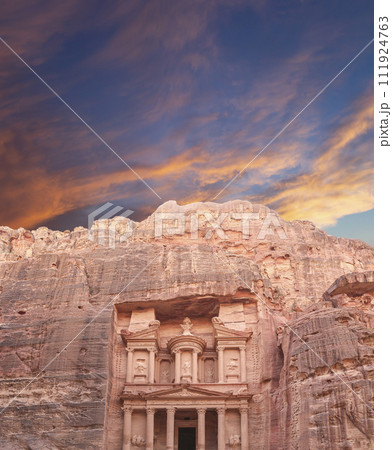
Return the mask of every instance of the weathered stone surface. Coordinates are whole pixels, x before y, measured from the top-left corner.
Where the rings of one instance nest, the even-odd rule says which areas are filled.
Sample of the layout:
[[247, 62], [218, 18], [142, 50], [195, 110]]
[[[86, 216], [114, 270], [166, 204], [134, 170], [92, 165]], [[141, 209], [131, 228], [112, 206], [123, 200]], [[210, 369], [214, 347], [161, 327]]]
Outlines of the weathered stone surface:
[[[105, 448], [104, 436], [108, 429], [109, 410], [113, 410], [117, 419], [110, 419], [110, 433], [122, 433], [122, 414], [115, 394], [121, 387], [117, 386], [113, 341], [121, 338], [114, 333], [113, 304], [119, 312], [130, 303], [179, 305], [166, 313], [177, 317], [191, 298], [190, 317], [194, 307], [211, 312], [216, 302], [229, 303], [231, 298], [252, 297], [257, 301], [259, 330], [253, 358], [259, 358], [261, 370], [253, 382], [254, 395], [250, 417], [251, 449], [322, 448], [371, 448], [372, 412], [365, 404], [372, 404], [372, 290], [373, 248], [363, 242], [329, 236], [308, 222], [278, 220], [288, 239], [281, 239], [276, 233], [257, 240], [262, 221], [271, 212], [267, 207], [235, 200], [222, 205], [211, 203], [180, 206], [173, 201], [162, 205], [155, 214], [138, 224], [125, 219], [116, 219], [120, 233], [132, 229], [133, 235], [113, 249], [107, 249], [88, 239], [88, 231], [80, 226], [71, 232], [59, 232], [42, 228], [32, 231], [0, 227], [1, 373], [1, 399], [4, 406], [19, 394], [1, 415], [1, 448]], [[260, 221], [250, 222], [250, 239], [241, 239], [241, 221], [228, 219], [222, 224], [227, 240], [212, 232], [211, 239], [202, 238], [211, 228], [210, 222], [200, 218], [200, 233], [193, 240], [189, 226], [191, 214], [206, 212], [216, 216], [244, 211], [260, 214]], [[156, 213], [184, 212], [186, 219], [185, 233], [154, 238]], [[306, 346], [312, 347], [321, 359]]]
[[277, 390], [273, 394], [276, 407], [280, 413], [280, 421], [285, 431], [280, 444], [283, 448], [371, 448], [373, 428], [373, 331], [365, 326], [368, 321], [361, 316], [366, 314], [356, 310], [337, 308], [328, 308], [306, 314], [286, 325], [281, 341], [281, 347], [285, 358]]

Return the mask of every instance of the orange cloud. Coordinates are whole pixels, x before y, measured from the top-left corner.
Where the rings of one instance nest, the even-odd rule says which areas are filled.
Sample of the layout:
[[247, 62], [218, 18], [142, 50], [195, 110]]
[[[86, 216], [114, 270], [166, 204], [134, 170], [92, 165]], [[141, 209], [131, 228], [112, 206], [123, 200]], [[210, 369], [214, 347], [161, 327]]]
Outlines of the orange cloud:
[[277, 205], [277, 209], [286, 220], [301, 219], [308, 219], [320, 226], [326, 226], [335, 224], [338, 218], [346, 215], [368, 211], [373, 208], [373, 185], [372, 138], [359, 142], [373, 128], [373, 104], [371, 95], [367, 95], [353, 106], [354, 111], [344, 119], [327, 142], [325, 151], [313, 162], [310, 173], [304, 174], [286, 182], [280, 183], [276, 189], [276, 193], [266, 197], [266, 203]]
[[[50, 173], [43, 168], [24, 165], [19, 153], [14, 149], [8, 153], [9, 157], [7, 170], [12, 172], [12, 179], [8, 179], [7, 202], [8, 208], [3, 208], [0, 223], [16, 228], [20, 227], [31, 228], [54, 217], [76, 209], [100, 203], [109, 199], [141, 195], [146, 198], [145, 188], [139, 184], [130, 170], [125, 167], [119, 170], [103, 174], [95, 173], [87, 175], [90, 166], [85, 166], [85, 172], [80, 167], [67, 169], [54, 173]], [[140, 175], [145, 179], [151, 180], [166, 179], [170, 180], [172, 176], [180, 179], [193, 165], [205, 162], [206, 156], [199, 156], [196, 148], [191, 148], [181, 154], [171, 157], [166, 164], [160, 164], [149, 167], [135, 167]], [[0, 177], [6, 181], [9, 176], [5, 171], [1, 171]]]
[[[200, 101], [196, 87], [200, 80], [188, 70], [208, 70], [215, 60], [221, 65], [213, 34], [208, 33], [209, 14], [220, 0], [203, 2], [205, 9], [191, 1], [167, 3], [164, 15], [160, 14], [161, 2], [122, 2], [114, 8], [106, 6], [86, 22], [86, 15], [92, 12], [75, 0], [59, 6], [46, 1], [47, 8], [39, 8], [8, 1], [0, 19], [4, 35], [27, 60], [35, 65], [45, 61], [61, 47], [66, 35], [93, 25], [100, 30], [113, 26], [114, 32], [98, 53], [85, 62], [85, 69], [113, 64], [121, 68], [137, 60], [148, 60], [156, 49], [171, 58], [167, 72], [156, 74], [146, 84], [152, 88], [136, 92], [137, 113], [126, 111], [136, 123], [136, 134], [151, 124], [196, 102], [194, 110], [189, 106], [189, 117], [173, 117], [158, 143], [145, 137], [139, 145], [130, 144], [124, 152], [112, 143], [131, 135], [128, 117], [114, 124], [106, 123], [108, 130], [98, 130], [126, 161], [166, 199], [174, 198], [181, 202], [209, 200], [268, 142], [304, 103], [320, 90], [319, 79], [309, 76], [315, 62], [328, 57], [322, 48], [311, 45], [262, 74], [242, 95], [220, 99], [211, 89]], [[0, 153], [6, 163], [0, 168], [4, 205], [0, 222], [14, 226], [32, 227], [64, 213], [110, 200], [140, 195], [149, 203], [150, 194], [120, 162], [106, 149], [59, 103], [56, 116], [51, 104], [44, 115], [42, 103], [53, 96], [37, 80], [6, 83], [7, 95], [3, 96], [2, 81], [14, 79], [18, 70], [26, 70], [7, 49], [0, 47], [0, 56], [6, 58], [0, 69], [0, 121], [6, 119], [12, 128], [0, 132]], [[273, 192], [264, 196], [264, 203], [273, 204], [287, 219], [308, 218], [321, 225], [333, 224], [342, 215], [366, 210], [372, 207], [372, 164], [367, 155], [371, 150], [369, 143], [359, 142], [372, 127], [372, 98], [368, 96], [355, 105], [355, 112], [349, 111], [323, 147], [320, 155], [310, 154], [310, 138], [321, 125], [317, 105], [312, 105], [312, 116], [296, 122], [236, 180], [230, 193], [237, 192], [236, 196], [249, 198], [252, 187], [270, 183], [273, 176], [281, 178], [290, 170], [301, 174], [276, 184]], [[147, 66], [142, 65], [141, 84], [149, 75]], [[129, 86], [121, 86], [121, 95], [129, 95]], [[187, 49], [197, 39], [202, 40], [202, 45]], [[254, 2], [254, 7], [263, 8], [262, 2]], [[35, 93], [30, 88], [38, 83]], [[260, 194], [253, 200], [262, 201]]]

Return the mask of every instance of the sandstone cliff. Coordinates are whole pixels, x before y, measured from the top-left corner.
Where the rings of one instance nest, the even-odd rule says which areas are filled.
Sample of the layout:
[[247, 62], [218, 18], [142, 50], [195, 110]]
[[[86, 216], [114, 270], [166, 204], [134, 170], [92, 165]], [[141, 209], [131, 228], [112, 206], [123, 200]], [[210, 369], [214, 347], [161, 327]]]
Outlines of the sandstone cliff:
[[[96, 223], [95, 229], [102, 227], [116, 229], [116, 237], [125, 235], [111, 249], [89, 239], [88, 229], [79, 227], [70, 232], [53, 231], [43, 228], [32, 231], [0, 227], [1, 377], [2, 406], [0, 447], [7, 449], [105, 448], [108, 410], [117, 407], [111, 354], [113, 304], [149, 301], [163, 302], [183, 298], [230, 298], [246, 291], [258, 301], [258, 312], [262, 331], [258, 337], [258, 355], [263, 370], [253, 382], [255, 387], [253, 421], [260, 425], [253, 429], [261, 449], [372, 448], [372, 292], [373, 248], [364, 242], [329, 236], [309, 222], [286, 222], [266, 207], [243, 201], [235, 201], [222, 204], [202, 203], [180, 206], [173, 202], [164, 203], [152, 216], [139, 223], [120, 218]], [[184, 223], [156, 239], [157, 216], [164, 214], [182, 214]], [[243, 223], [232, 214], [257, 214], [259, 219], [250, 221], [246, 239], [243, 235]], [[271, 213], [275, 218], [267, 233], [259, 233]], [[220, 230], [214, 229], [211, 218], [222, 220]], [[199, 229], [196, 234], [191, 221], [198, 214]], [[111, 432], [121, 432], [120, 425], [111, 424]]]

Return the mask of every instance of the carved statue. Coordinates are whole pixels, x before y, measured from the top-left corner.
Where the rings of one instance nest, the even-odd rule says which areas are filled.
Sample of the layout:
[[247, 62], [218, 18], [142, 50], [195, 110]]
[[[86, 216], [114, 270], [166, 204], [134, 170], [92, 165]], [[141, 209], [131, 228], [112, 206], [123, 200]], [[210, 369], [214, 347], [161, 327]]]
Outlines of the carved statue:
[[170, 380], [170, 374], [169, 370], [166, 369], [162, 371], [162, 380], [165, 382], [169, 382]]
[[240, 445], [241, 444], [241, 440], [239, 435], [231, 435], [229, 439], [229, 447], [236, 447]]
[[186, 375], [190, 375], [191, 373], [191, 363], [189, 361], [185, 361], [182, 367], [183, 367], [183, 374]]
[[213, 382], [214, 380], [215, 372], [213, 367], [209, 367], [207, 370], [207, 381], [209, 382]]
[[135, 373], [141, 375], [146, 374], [146, 366], [145, 359], [138, 359], [136, 360], [135, 369]]
[[223, 320], [218, 317], [214, 317], [213, 316], [212, 321], [213, 324], [224, 325], [224, 324]]
[[232, 372], [236, 371], [239, 366], [237, 358], [231, 358], [229, 362], [226, 365], [228, 371]]
[[142, 436], [138, 435], [134, 435], [131, 440], [131, 444], [132, 444], [137, 447], [144, 447], [146, 445], [146, 441], [145, 440]]
[[183, 330], [183, 335], [191, 335], [191, 331], [190, 331], [193, 327], [193, 325], [191, 321], [188, 317], [186, 317], [181, 325], [181, 326]]

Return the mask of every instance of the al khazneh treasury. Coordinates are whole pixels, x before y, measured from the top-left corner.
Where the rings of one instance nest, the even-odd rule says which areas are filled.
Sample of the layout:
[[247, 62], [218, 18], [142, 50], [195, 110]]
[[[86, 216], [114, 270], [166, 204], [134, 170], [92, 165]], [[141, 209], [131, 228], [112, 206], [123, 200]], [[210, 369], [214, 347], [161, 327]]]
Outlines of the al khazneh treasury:
[[[259, 370], [259, 361], [255, 354], [257, 343], [251, 340], [253, 332], [258, 333], [257, 309], [254, 301], [245, 298], [231, 303], [209, 304], [209, 310], [195, 309], [192, 320], [188, 316], [181, 322], [171, 318], [168, 314], [175, 306], [166, 306], [166, 311], [158, 306], [131, 311], [128, 329], [121, 329], [121, 335], [127, 355], [119, 349], [120, 354], [127, 359], [125, 384], [121, 396], [124, 412], [123, 435], [123, 450], [145, 446], [147, 450], [158, 449], [216, 449], [235, 448], [249, 450], [249, 401], [252, 396], [252, 381]], [[192, 299], [180, 306], [184, 311], [192, 309]], [[126, 319], [126, 315], [120, 314], [119, 323]], [[210, 317], [216, 309], [219, 315]], [[156, 315], [163, 317], [156, 321]]]

